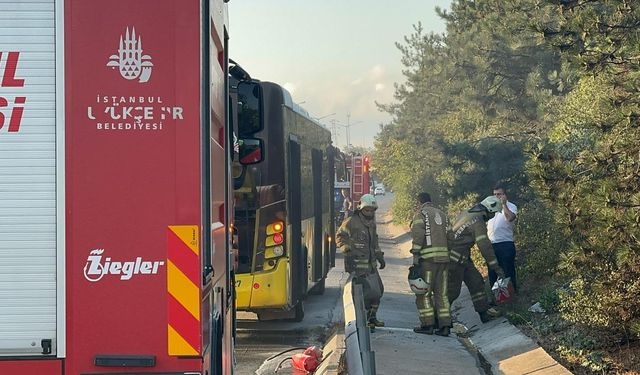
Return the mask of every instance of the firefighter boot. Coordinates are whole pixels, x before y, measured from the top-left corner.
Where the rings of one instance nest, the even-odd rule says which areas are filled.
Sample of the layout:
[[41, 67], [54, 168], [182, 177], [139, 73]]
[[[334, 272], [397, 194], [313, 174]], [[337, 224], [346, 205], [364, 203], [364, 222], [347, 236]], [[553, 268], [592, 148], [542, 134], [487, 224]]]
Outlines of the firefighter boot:
[[378, 327], [384, 327], [385, 325], [385, 323], [383, 321], [379, 320], [375, 317], [371, 317], [368, 322], [369, 326]]
[[435, 332], [436, 335], [443, 336], [449, 336], [450, 332], [450, 327], [446, 326], [445, 327], [441, 327], [438, 331]]
[[385, 325], [383, 321], [377, 319], [377, 305], [375, 306], [372, 305], [372, 307], [369, 312], [368, 317], [368, 324], [370, 328], [380, 327], [384, 327]]
[[432, 335], [434, 332], [434, 327], [432, 326], [424, 326], [420, 325], [422, 326], [414, 327], [413, 330], [416, 333]]
[[501, 314], [498, 310], [497, 310], [493, 308], [489, 308], [488, 310], [479, 313], [480, 317], [480, 320], [484, 323], [488, 322], [502, 315]]

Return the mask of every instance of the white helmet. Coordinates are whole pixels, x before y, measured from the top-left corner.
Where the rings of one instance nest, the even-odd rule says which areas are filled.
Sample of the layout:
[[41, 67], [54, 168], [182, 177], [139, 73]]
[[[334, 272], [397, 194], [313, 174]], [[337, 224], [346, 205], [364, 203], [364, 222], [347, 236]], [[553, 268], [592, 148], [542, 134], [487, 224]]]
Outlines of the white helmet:
[[428, 290], [429, 285], [424, 280], [420, 274], [420, 268], [416, 266], [410, 266], [409, 271], [408, 280], [410, 288], [412, 292], [418, 295], [426, 294]]
[[496, 213], [501, 211], [502, 209], [502, 203], [499, 199], [494, 196], [487, 196], [480, 204], [486, 208], [489, 213]]
[[370, 194], [365, 194], [361, 196], [360, 201], [358, 208], [361, 209], [365, 207], [370, 207], [375, 209], [379, 208], [378, 207], [376, 200], [374, 196]]

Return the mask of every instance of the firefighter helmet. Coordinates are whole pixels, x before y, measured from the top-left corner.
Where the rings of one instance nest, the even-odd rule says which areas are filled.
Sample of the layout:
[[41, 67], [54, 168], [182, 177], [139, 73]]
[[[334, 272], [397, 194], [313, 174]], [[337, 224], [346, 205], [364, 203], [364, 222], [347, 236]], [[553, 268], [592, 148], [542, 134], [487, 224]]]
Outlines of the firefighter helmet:
[[378, 207], [376, 200], [374, 196], [370, 194], [365, 194], [360, 198], [360, 202], [358, 208], [361, 209], [367, 207], [374, 208], [372, 209], [377, 209]]
[[428, 290], [428, 284], [425, 282], [420, 273], [420, 267], [414, 265], [409, 268], [408, 282], [411, 290], [417, 295], [426, 294]]
[[502, 203], [499, 199], [494, 196], [487, 196], [480, 204], [486, 208], [489, 213], [496, 213], [501, 211], [502, 209]]

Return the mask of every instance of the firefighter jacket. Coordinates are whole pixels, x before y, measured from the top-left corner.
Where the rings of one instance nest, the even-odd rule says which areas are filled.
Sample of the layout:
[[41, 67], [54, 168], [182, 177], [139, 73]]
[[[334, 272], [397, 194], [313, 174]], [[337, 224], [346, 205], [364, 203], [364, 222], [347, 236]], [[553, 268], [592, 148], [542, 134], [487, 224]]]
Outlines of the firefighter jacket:
[[354, 271], [359, 275], [368, 273], [376, 269], [376, 260], [383, 259], [383, 252], [379, 249], [377, 230], [375, 222], [375, 218], [367, 219], [357, 209], [353, 215], [344, 221], [336, 234], [336, 243], [345, 257], [345, 265], [346, 271], [350, 272]]
[[414, 256], [414, 259], [418, 259], [435, 263], [449, 263], [449, 251], [447, 247], [447, 229], [446, 216], [443, 211], [435, 207], [429, 202], [422, 204], [422, 205], [414, 216], [411, 224], [412, 246], [411, 252]]
[[483, 212], [471, 212], [467, 211], [460, 214], [456, 219], [449, 234], [450, 257], [453, 263], [465, 263], [469, 261], [471, 249], [474, 243], [477, 245], [489, 268], [494, 269], [499, 275], [503, 273], [497, 262], [493, 248], [490, 241], [487, 236], [487, 230]]

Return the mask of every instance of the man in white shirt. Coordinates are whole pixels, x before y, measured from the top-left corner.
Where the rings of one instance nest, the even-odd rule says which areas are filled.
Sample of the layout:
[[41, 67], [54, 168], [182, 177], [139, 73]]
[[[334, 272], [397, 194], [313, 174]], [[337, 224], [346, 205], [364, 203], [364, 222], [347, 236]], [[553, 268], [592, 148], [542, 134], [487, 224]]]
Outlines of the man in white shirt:
[[[496, 258], [500, 266], [504, 271], [506, 277], [510, 277], [515, 290], [517, 291], [515, 260], [516, 250], [514, 242], [514, 229], [517, 212], [517, 206], [508, 201], [505, 186], [499, 183], [493, 188], [493, 195], [502, 201], [502, 211], [494, 215], [496, 216], [487, 222], [487, 234], [492, 244]], [[489, 268], [489, 279], [492, 286], [499, 276]]]

